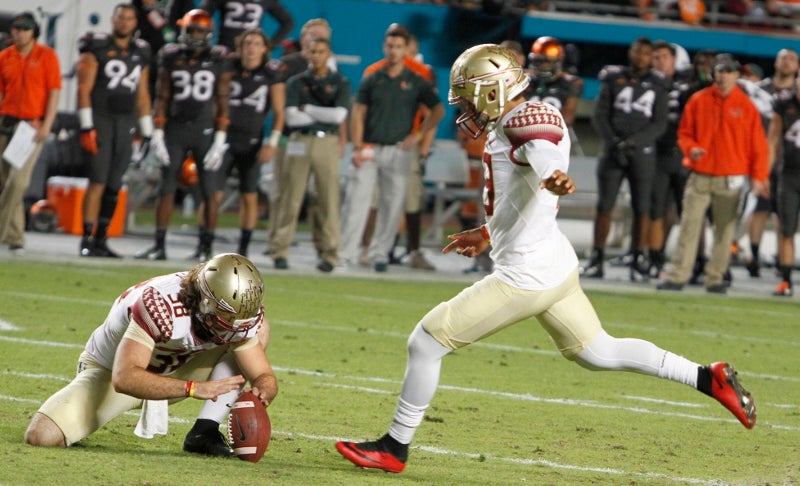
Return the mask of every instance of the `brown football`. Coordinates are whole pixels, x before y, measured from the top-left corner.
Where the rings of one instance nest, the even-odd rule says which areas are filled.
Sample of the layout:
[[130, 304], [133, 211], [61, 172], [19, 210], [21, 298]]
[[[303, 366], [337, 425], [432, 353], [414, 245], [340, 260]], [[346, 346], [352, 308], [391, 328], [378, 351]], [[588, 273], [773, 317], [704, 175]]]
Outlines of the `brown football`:
[[268, 447], [271, 436], [271, 424], [270, 419], [265, 408], [257, 396], [249, 391], [240, 394], [232, 406], [228, 421], [228, 430], [229, 440], [234, 452], [240, 459], [251, 462], [257, 462], [262, 458]]

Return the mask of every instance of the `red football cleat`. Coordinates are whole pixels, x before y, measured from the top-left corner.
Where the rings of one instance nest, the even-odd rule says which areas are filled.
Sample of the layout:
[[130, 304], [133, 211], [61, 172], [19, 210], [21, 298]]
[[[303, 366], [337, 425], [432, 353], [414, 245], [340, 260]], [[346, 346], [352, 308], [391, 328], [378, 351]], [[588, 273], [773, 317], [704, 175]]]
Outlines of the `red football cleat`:
[[388, 472], [397, 473], [402, 472], [405, 467], [405, 463], [390, 453], [383, 450], [377, 442], [364, 442], [358, 443], [340, 441], [336, 443], [336, 449], [347, 459], [354, 464], [360, 467], [381, 469]]
[[723, 362], [712, 363], [709, 367], [712, 377], [712, 391], [711, 395], [735, 415], [740, 422], [747, 428], [750, 429], [755, 425], [757, 412], [755, 403], [750, 393], [742, 387], [737, 378], [737, 373], [730, 364]]

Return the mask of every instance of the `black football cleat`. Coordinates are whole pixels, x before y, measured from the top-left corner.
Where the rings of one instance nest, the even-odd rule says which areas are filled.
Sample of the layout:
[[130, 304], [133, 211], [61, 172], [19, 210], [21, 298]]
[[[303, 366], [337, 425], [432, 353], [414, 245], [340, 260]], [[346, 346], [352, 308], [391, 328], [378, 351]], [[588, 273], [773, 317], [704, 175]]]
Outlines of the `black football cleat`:
[[94, 245], [94, 238], [90, 236], [83, 236], [80, 243], [79, 254], [82, 257], [88, 257], [92, 256]]
[[101, 240], [95, 240], [93, 252], [93, 256], [108, 258], [122, 258], [122, 256], [110, 249], [107, 244], [107, 240], [105, 238]]
[[374, 441], [357, 443], [344, 441], [340, 441], [335, 444], [338, 452], [355, 465], [364, 468], [369, 468], [380, 469], [388, 472], [399, 473], [403, 471], [406, 465], [404, 460], [401, 460], [383, 447], [380, 441]]
[[593, 260], [591, 260], [588, 266], [580, 268], [580, 278], [603, 279], [604, 277], [604, 272], [603, 263]]
[[145, 260], [158, 261], [166, 260], [166, 253], [164, 249], [156, 246], [154, 246], [135, 255], [135, 259]]
[[192, 430], [187, 435], [183, 444], [183, 451], [210, 456], [230, 458], [235, 456], [233, 451], [226, 441], [223, 435], [219, 430], [215, 430], [203, 432], [196, 432]]

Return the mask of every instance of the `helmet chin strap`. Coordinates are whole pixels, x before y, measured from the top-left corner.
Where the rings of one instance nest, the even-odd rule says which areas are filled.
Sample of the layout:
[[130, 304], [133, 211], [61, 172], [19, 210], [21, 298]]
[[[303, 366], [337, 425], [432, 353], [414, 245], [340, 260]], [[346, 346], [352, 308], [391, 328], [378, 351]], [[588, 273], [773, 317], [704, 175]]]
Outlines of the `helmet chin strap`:
[[200, 301], [199, 305], [199, 309], [201, 313], [205, 314], [212, 313], [213, 309], [209, 299], [205, 297]]

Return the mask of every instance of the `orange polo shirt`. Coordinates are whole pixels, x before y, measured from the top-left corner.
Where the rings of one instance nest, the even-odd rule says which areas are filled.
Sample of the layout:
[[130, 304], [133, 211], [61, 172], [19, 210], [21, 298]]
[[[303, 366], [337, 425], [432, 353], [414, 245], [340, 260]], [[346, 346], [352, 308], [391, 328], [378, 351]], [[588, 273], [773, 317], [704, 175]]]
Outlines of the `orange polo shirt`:
[[44, 118], [49, 92], [55, 89], [61, 89], [61, 72], [59, 62], [55, 52], [52, 48], [35, 43], [32, 52], [27, 56], [21, 56], [16, 46], [12, 46], [0, 52], [0, 93], [4, 94], [0, 107], [0, 115], [7, 115], [26, 120]]

